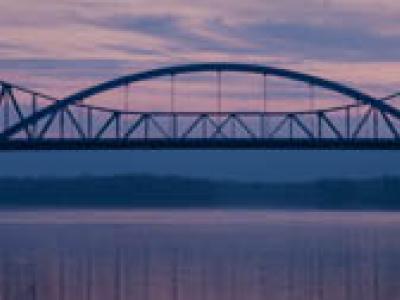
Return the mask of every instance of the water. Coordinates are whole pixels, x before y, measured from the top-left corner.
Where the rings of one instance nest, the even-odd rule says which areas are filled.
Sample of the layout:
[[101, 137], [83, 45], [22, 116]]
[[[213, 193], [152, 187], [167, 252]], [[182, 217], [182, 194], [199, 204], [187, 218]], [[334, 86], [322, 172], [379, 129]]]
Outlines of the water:
[[67, 211], [0, 212], [0, 300], [48, 300], [117, 300], [140, 299], [148, 300], [189, 299], [197, 300], [230, 299], [304, 299], [308, 300], [333, 299], [394, 300], [400, 298], [400, 214], [393, 213], [322, 212], [222, 211], [180, 211]]

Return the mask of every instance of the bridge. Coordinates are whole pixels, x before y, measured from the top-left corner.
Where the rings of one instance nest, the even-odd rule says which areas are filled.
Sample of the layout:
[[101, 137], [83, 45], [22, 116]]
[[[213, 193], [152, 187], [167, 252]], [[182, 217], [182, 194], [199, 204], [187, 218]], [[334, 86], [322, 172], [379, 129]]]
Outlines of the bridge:
[[[290, 70], [254, 64], [230, 63], [196, 63], [160, 68], [132, 74], [101, 83], [60, 99], [7, 82], [0, 81], [0, 150], [14, 151], [19, 150], [74, 150], [97, 149], [400, 149], [400, 110], [394, 105], [400, 93], [378, 98], [346, 85], [316, 76]], [[190, 105], [183, 104], [184, 110], [177, 107], [177, 90], [179, 77], [186, 78], [193, 75], [206, 74], [213, 74], [213, 81], [196, 92], [214, 103], [213, 109], [190, 109]], [[236, 84], [224, 84], [225, 76], [232, 73], [259, 77], [258, 96], [248, 103], [260, 103], [236, 110], [230, 104], [232, 95], [227, 96], [226, 89]], [[279, 79], [307, 88], [307, 99], [302, 99], [307, 105], [297, 109], [272, 110], [269, 103], [279, 102], [279, 97], [271, 95], [271, 85]], [[164, 79], [163, 108], [140, 109], [135, 107], [135, 87], [145, 82], [151, 83]], [[123, 106], [92, 104], [91, 99], [121, 89]], [[331, 102], [340, 99], [337, 104], [321, 106], [317, 104], [327, 101], [318, 95], [317, 91], [329, 93]], [[281, 84], [281, 90], [287, 94], [288, 90]], [[152, 98], [152, 89], [145, 97]]]

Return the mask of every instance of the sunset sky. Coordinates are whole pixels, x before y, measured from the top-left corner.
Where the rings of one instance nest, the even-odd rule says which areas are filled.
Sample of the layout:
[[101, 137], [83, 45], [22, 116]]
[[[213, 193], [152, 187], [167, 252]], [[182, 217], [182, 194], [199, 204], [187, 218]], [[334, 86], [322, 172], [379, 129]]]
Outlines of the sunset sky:
[[[121, 75], [173, 64], [203, 61], [219, 61], [252, 62], [298, 70], [346, 83], [380, 97], [396, 92], [400, 89], [400, 1], [392, 0], [208, 0], [199, 1], [167, 0], [162, 1], [120, 0], [107, 1], [103, 0], [1, 0], [0, 5], [0, 78], [58, 97], [63, 97], [87, 86]], [[148, 172], [145, 167], [136, 170], [133, 166], [122, 171], [127, 172]], [[162, 171], [183, 174], [188, 174], [190, 170], [175, 172], [172, 166]], [[118, 168], [110, 167], [101, 171], [118, 172]], [[365, 159], [371, 163], [383, 164], [375, 159]], [[363, 172], [356, 167], [352, 172], [356, 175]], [[389, 161], [387, 167], [377, 173], [383, 173], [391, 167]], [[232, 171], [241, 174], [245, 167]], [[92, 168], [88, 167], [81, 172], [91, 172]]]
[[59, 97], [91, 84], [120, 75], [159, 66], [196, 61], [228, 61], [255, 62], [299, 70], [346, 82], [380, 96], [396, 91], [400, 85], [400, 2], [395, 0], [272, 0], [188, 1], [170, 0], [158, 1], [120, 0], [107, 1], [99, 0], [60, 0], [3, 0], [0, 4], [0, 77], [44, 91]]

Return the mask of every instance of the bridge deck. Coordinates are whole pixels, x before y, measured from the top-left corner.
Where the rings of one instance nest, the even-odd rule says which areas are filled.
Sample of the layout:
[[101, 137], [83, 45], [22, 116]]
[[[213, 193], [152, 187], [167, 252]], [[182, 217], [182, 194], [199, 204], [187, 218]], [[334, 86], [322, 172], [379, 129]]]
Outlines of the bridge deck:
[[56, 139], [34, 140], [10, 140], [0, 141], [0, 151], [46, 150], [140, 150], [151, 149], [164, 150], [173, 149], [177, 150], [192, 149], [224, 149], [239, 150], [244, 149], [277, 150], [281, 149], [290, 150], [312, 149], [317, 150], [400, 150], [400, 139], [328, 139], [247, 139], [236, 138], [224, 139], [157, 139], [153, 138], [149, 139], [116, 139], [110, 138], [108, 139]]

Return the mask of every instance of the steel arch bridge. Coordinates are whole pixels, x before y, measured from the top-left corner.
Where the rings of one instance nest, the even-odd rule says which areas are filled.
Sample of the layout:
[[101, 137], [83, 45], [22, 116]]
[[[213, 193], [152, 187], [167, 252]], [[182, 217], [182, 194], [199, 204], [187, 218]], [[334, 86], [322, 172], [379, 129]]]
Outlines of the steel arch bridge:
[[[59, 99], [0, 80], [0, 150], [141, 149], [400, 149], [400, 111], [392, 103], [400, 94], [395, 94], [379, 99], [348, 86], [316, 76], [285, 69], [253, 64], [233, 63], [196, 63], [154, 69], [117, 78], [82, 90], [63, 99]], [[170, 97], [170, 111], [136, 111], [132, 109], [119, 109], [88, 104], [84, 100], [114, 89], [127, 87], [136, 83], [167, 77], [171, 80]], [[276, 77], [302, 83], [309, 87], [311, 101], [315, 101], [315, 87], [336, 93], [349, 99], [353, 103], [323, 108], [281, 112], [267, 110], [265, 105], [267, 94], [266, 82], [268, 77]], [[227, 72], [251, 73], [263, 77], [263, 93], [264, 109], [255, 111], [222, 111], [221, 75]], [[216, 72], [216, 109], [212, 111], [177, 111], [174, 105], [174, 86], [175, 78], [180, 75], [202, 72]], [[362, 134], [367, 128], [369, 134]], [[70, 131], [67, 135], [67, 126]]]

